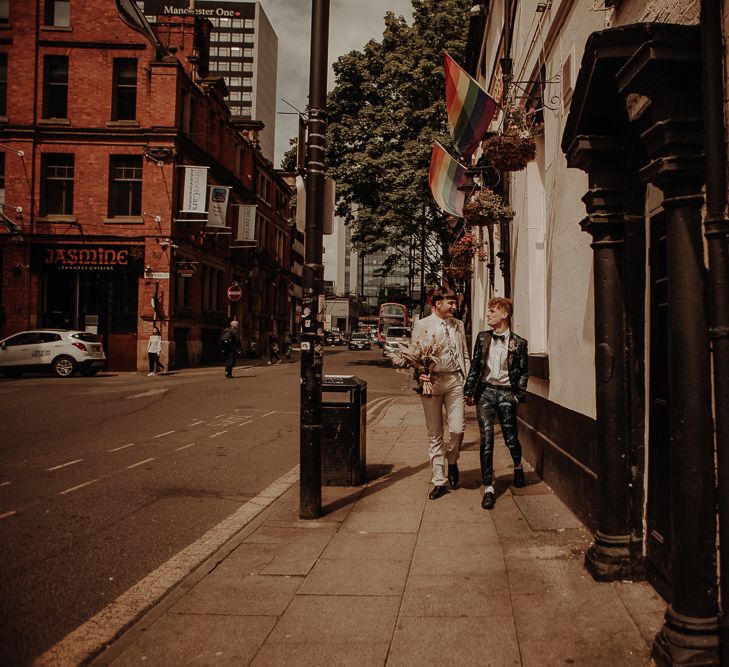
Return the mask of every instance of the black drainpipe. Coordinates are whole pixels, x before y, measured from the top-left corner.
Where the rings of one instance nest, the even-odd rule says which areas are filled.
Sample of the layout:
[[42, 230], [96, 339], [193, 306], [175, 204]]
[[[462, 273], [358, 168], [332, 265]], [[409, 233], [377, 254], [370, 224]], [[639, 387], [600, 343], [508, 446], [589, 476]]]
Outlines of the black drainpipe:
[[701, 0], [701, 28], [706, 186], [706, 213], [704, 228], [708, 249], [710, 297], [710, 339], [712, 343], [717, 457], [719, 533], [723, 548], [719, 552], [721, 591], [721, 614], [720, 629], [722, 664], [729, 664], [729, 259], [728, 254], [729, 220], [726, 216], [726, 152], [724, 114], [724, 84], [721, 0]]

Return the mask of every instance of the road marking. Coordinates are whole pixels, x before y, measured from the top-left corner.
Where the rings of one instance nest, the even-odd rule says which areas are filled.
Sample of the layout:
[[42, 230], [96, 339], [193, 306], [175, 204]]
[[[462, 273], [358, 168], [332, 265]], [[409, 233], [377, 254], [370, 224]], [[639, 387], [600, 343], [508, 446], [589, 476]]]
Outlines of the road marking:
[[60, 492], [58, 495], [65, 495], [72, 492], [90, 485], [98, 481], [98, 477], [97, 479], [92, 480], [70, 488]]
[[228, 413], [221, 413], [223, 414], [216, 415], [214, 418], [216, 419], [226, 415]]
[[193, 570], [208, 558], [295, 484], [299, 477], [299, 466], [296, 466], [193, 543], [136, 584], [88, 621], [69, 634], [36, 660], [34, 665], [41, 667], [63, 664], [80, 664], [101, 650], [131, 624], [161, 599], [170, 589], [178, 584]]
[[239, 424], [241, 427], [246, 425], [252, 423], [253, 420], [248, 420], [250, 421], [244, 422]]
[[276, 413], [276, 411], [270, 411], [260, 417], [262, 419], [268, 416]]
[[204, 419], [199, 421], [193, 422], [194, 423], [190, 424], [191, 427], [194, 426], [205, 423]]
[[191, 447], [195, 445], [196, 443], [195, 444], [194, 442], [189, 444], [175, 449], [175, 451], [180, 451]]
[[134, 446], [135, 443], [132, 443], [125, 445], [108, 450], [110, 452], [114, 452], [118, 451]]
[[9, 511], [2, 514], [0, 514], [0, 520], [2, 520], [11, 516], [15, 515], [18, 512], [14, 511]]
[[156, 457], [152, 457], [128, 466], [127, 465], [127, 469], [131, 469], [149, 462], [153, 461], [157, 458]]
[[79, 459], [72, 461], [56, 466], [48, 468], [47, 471], [54, 471], [83, 461], [83, 459]]
[[12, 484], [12, 482], [7, 481], [5, 482], [0, 483], [0, 487], [2, 487], [7, 486]]
[[153, 436], [156, 440], [156, 438], [160, 438], [171, 434], [176, 432], [175, 430], [172, 430]]
[[228, 432], [229, 431], [226, 430], [219, 432], [209, 436], [211, 439]]
[[166, 388], [158, 388], [160, 389], [155, 389], [144, 392], [131, 395], [127, 396], [126, 399], [131, 399], [156, 395], [161, 393], [165, 393], [169, 390]]

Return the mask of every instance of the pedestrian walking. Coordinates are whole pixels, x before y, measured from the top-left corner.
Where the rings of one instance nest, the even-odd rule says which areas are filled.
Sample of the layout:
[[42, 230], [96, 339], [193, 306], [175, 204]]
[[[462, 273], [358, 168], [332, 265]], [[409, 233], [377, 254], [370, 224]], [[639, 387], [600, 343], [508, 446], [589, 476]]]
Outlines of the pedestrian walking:
[[229, 327], [224, 330], [220, 338], [220, 343], [221, 349], [225, 358], [225, 378], [232, 378], [233, 368], [235, 364], [236, 356], [241, 348], [240, 343], [240, 338], [238, 330], [238, 324], [237, 320], [232, 320]]
[[[433, 488], [428, 495], [430, 499], [438, 499], [447, 493], [447, 482], [453, 489], [458, 486], [459, 476], [458, 461], [465, 428], [465, 406], [463, 389], [465, 379], [468, 374], [470, 362], [463, 323], [453, 317], [457, 304], [457, 296], [450, 288], [442, 287], [436, 289], [431, 296], [432, 314], [416, 322], [411, 337], [411, 346], [426, 345], [434, 342], [442, 348], [443, 352], [429, 374], [420, 374], [418, 378], [419, 383], [432, 382], [433, 394], [421, 394], [428, 436]], [[444, 425], [443, 414], [444, 409], [450, 437], [445, 444], [443, 429]]]
[[269, 335], [269, 360], [266, 365], [271, 365], [275, 357], [276, 363], [280, 362], [278, 338], [275, 333], [276, 332], [271, 331]]
[[518, 438], [516, 417], [518, 403], [526, 401], [526, 391], [528, 380], [528, 347], [527, 340], [510, 331], [513, 303], [509, 298], [497, 297], [488, 302], [487, 321], [492, 330], [479, 332], [474, 348], [473, 359], [464, 390], [466, 401], [471, 406], [475, 402], [480, 433], [480, 459], [484, 493], [481, 504], [484, 509], [493, 509], [495, 502], [493, 475], [494, 424], [498, 417], [505, 443], [510, 452], [514, 465], [513, 485], [520, 488], [525, 485], [521, 446]]
[[163, 375], [166, 373], [166, 369], [160, 360], [160, 356], [162, 349], [162, 340], [160, 331], [158, 327], [154, 326], [148, 342], [147, 350], [149, 369], [148, 376], [154, 376], [157, 372], [161, 370]]

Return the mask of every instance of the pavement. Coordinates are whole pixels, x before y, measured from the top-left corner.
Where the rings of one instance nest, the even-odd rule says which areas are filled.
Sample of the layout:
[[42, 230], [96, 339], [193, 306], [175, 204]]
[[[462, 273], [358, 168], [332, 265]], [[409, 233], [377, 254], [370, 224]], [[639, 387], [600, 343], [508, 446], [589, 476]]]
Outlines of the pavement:
[[497, 502], [492, 512], [480, 508], [478, 433], [472, 408], [467, 413], [467, 430], [460, 462], [461, 485], [438, 500], [427, 500], [430, 477], [424, 421], [419, 397], [401, 396], [372, 417], [367, 433], [368, 483], [362, 487], [323, 487], [323, 516], [317, 520], [298, 519], [299, 489], [296, 482], [95, 658], [92, 665], [318, 665], [419, 665], [435, 662], [463, 665], [590, 665], [649, 665], [651, 644], [663, 621], [664, 602], [647, 583], [596, 583], [583, 568], [584, 555], [592, 535], [526, 464], [528, 486], [513, 489], [510, 457], [497, 431], [495, 462]]

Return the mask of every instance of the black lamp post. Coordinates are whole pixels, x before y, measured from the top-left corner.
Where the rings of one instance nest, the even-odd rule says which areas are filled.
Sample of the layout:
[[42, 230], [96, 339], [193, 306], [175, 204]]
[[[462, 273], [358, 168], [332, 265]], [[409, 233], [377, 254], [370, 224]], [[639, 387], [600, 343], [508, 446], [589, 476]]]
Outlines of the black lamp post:
[[329, 0], [312, 0], [312, 13], [308, 140], [306, 166], [306, 193], [305, 260], [303, 271], [300, 419], [300, 519], [317, 519], [321, 514], [321, 398], [323, 367], [323, 340], [319, 309], [319, 297], [323, 291], [322, 238], [323, 227], [326, 132], [327, 127], [326, 108], [327, 61], [328, 51]]

